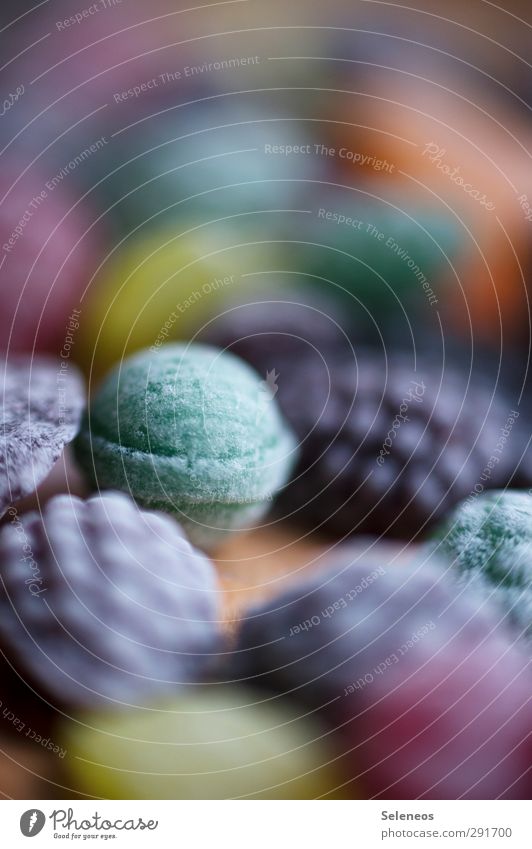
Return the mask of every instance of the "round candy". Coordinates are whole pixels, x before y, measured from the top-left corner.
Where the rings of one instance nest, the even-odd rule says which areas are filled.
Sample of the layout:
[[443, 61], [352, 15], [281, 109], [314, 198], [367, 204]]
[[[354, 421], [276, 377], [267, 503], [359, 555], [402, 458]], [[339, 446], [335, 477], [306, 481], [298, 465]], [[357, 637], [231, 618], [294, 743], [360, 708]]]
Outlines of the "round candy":
[[531, 789], [529, 776], [530, 676], [526, 657], [513, 642], [514, 636], [506, 629], [498, 608], [473, 593], [460, 592], [460, 586], [434, 555], [416, 554], [409, 564], [384, 552], [379, 566], [374, 555], [368, 562], [359, 548], [352, 552], [348, 545], [329, 560], [329, 567], [281, 597], [249, 612], [238, 642], [230, 680], [240, 679], [299, 700], [312, 710], [322, 713], [341, 736], [346, 750], [354, 759], [353, 776], [360, 770], [371, 796], [395, 799], [459, 799], [528, 798]]
[[0, 362], [0, 517], [4, 514], [9, 505], [34, 492], [50, 473], [65, 447], [77, 434], [85, 401], [83, 381], [76, 368], [66, 361], [55, 361], [50, 358], [30, 357], [10, 356], [8, 361]]
[[178, 687], [198, 678], [209, 663], [210, 652], [219, 649], [217, 584], [213, 565], [187, 542], [177, 524], [167, 516], [142, 511], [123, 493], [108, 493], [85, 501], [65, 495], [52, 498], [41, 513], [16, 514], [0, 531], [0, 561], [2, 565], [2, 584], [0, 596], [0, 648], [24, 679], [29, 679], [38, 691], [58, 705], [87, 706], [106, 704], [112, 707], [141, 703], [160, 695], [173, 693]]
[[296, 709], [238, 687], [225, 688], [214, 685], [205, 690], [193, 692], [165, 705], [109, 715], [102, 714], [82, 715], [79, 724], [71, 724], [62, 737], [68, 754], [64, 763], [76, 790], [83, 793], [117, 799], [295, 799], [340, 798], [344, 777], [337, 767], [336, 754], [324, 729]]
[[[532, 181], [526, 149], [530, 135], [529, 124], [510, 103], [510, 98], [496, 100], [496, 88], [488, 92], [478, 79], [466, 79], [467, 67], [448, 67], [444, 74], [434, 66], [434, 50], [425, 51], [425, 69], [417, 72], [378, 71], [369, 65], [365, 80], [356, 82], [364, 91], [362, 98], [350, 97], [346, 105], [346, 119], [355, 130], [337, 124], [336, 142], [355, 152], [369, 152], [376, 161], [387, 162], [392, 168], [379, 173], [370, 170], [377, 194], [391, 190], [409, 203], [418, 199], [433, 205], [435, 213], [448, 215], [459, 229], [461, 245], [447, 269], [446, 285], [441, 295], [439, 309], [446, 321], [468, 340], [473, 331], [476, 340], [499, 346], [502, 333], [506, 344], [521, 332], [528, 339], [528, 311], [523, 282], [523, 263], [528, 263], [529, 224], [516, 198], [515, 186], [519, 186], [519, 196], [524, 200], [532, 194]], [[342, 182], [359, 180], [360, 164], [346, 158], [340, 161], [347, 167], [339, 177]], [[389, 42], [402, 40], [386, 37], [386, 65], [399, 68], [390, 57]], [[482, 110], [471, 109], [470, 104], [479, 102], [482, 97]], [[467, 91], [467, 97], [455, 96], [458, 91]], [[506, 163], [505, 168], [494, 167], [494, 163]], [[380, 57], [372, 60], [380, 65]]]
[[279, 279], [269, 284], [268, 289], [249, 296], [246, 301], [227, 303], [223, 312], [209, 320], [199, 335], [201, 340], [238, 355], [264, 375], [273, 369], [279, 372], [280, 379], [284, 379], [285, 363], [290, 371], [294, 361], [302, 357], [315, 357], [317, 367], [330, 360], [331, 369], [336, 356], [353, 353], [351, 338], [352, 332], [337, 304], [326, 298], [321, 298], [303, 286], [290, 288]]
[[183, 104], [172, 100], [170, 108], [160, 110], [152, 109], [148, 120], [134, 122], [107, 145], [103, 156], [97, 160], [99, 166], [97, 190], [106, 206], [111, 208], [126, 235], [139, 226], [169, 229], [180, 221], [183, 229], [206, 222], [236, 217], [237, 226], [253, 226], [253, 219], [260, 219], [258, 238], [263, 239], [273, 232], [281, 233], [287, 216], [282, 213], [307, 208], [309, 191], [308, 180], [323, 176], [322, 162], [314, 155], [283, 155], [280, 150], [297, 151], [311, 149], [308, 134], [297, 130], [296, 123], [284, 120], [278, 105], [271, 102], [237, 102], [235, 98], [217, 97], [207, 90], [207, 97], [187, 98]]
[[207, 346], [170, 344], [138, 353], [113, 370], [93, 399], [77, 442], [77, 454], [83, 466], [98, 487], [128, 490], [141, 504], [175, 513], [193, 540], [201, 547], [210, 546], [228, 531], [244, 527], [260, 519], [276, 492], [286, 481], [295, 453], [295, 441], [279, 413], [274, 398], [277, 386], [262, 380], [247, 364], [232, 355]]
[[162, 230], [122, 244], [104, 265], [88, 291], [76, 354], [86, 370], [99, 377], [112, 365], [142, 347], [159, 346], [163, 341], [188, 338], [210, 317], [223, 309], [224, 301], [233, 297], [235, 292], [255, 290], [258, 278], [241, 276], [262, 269], [266, 262], [266, 247], [249, 244], [244, 232], [233, 227], [217, 226], [179, 235], [175, 230]]
[[438, 541], [438, 550], [450, 559], [466, 580], [472, 580], [474, 585], [483, 586], [488, 594], [494, 596], [501, 604], [517, 627], [528, 637], [532, 637], [532, 495], [528, 492], [505, 490], [474, 495], [459, 505], [437, 531], [435, 537]]
[[[302, 358], [291, 369], [287, 362], [279, 382], [279, 404], [297, 434], [301, 447], [299, 461], [288, 487], [283, 491], [278, 512], [309, 527], [338, 536], [358, 532], [375, 533], [406, 537], [427, 528], [463, 497], [472, 492], [487, 468], [485, 487], [497, 487], [508, 483], [519, 464], [519, 450], [503, 451], [499, 463], [486, 468], [509, 419], [510, 403], [495, 392], [487, 379], [473, 378], [466, 371], [419, 356], [416, 368], [413, 357], [394, 351], [389, 360], [384, 352], [357, 351], [357, 357], [345, 357], [330, 368]], [[515, 424], [515, 446], [522, 443]]]
[[92, 268], [99, 253], [98, 240], [91, 229], [93, 218], [86, 201], [78, 205], [78, 197], [68, 184], [51, 182], [51, 174], [25, 162], [10, 159], [6, 153], [0, 180], [0, 244], [0, 290], [2, 294], [2, 309], [0, 313], [0, 350], [24, 352], [47, 351], [63, 357], [64, 345], [68, 345], [67, 357], [73, 352], [80, 323], [80, 297], [90, 278]]

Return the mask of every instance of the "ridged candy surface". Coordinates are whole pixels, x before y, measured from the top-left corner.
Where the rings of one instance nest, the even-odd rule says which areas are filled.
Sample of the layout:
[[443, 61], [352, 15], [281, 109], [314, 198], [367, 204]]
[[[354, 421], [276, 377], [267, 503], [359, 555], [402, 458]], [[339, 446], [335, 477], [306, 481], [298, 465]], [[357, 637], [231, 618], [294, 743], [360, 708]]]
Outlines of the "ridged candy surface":
[[65, 495], [52, 498], [41, 515], [34, 512], [17, 517], [0, 531], [0, 643], [4, 654], [17, 669], [56, 704], [89, 706], [105, 704], [110, 707], [141, 703], [162, 694], [173, 694], [180, 686], [201, 675], [219, 638], [218, 587], [212, 564], [188, 543], [177, 524], [167, 516], [143, 511], [123, 493], [107, 493], [85, 501]]
[[379, 568], [373, 555], [368, 562], [359, 548], [352, 556], [348, 548], [339, 551], [327, 570], [264, 607], [250, 611], [242, 629], [231, 676], [285, 694], [322, 713], [337, 730], [354, 761], [354, 776], [362, 777], [370, 795], [381, 798], [461, 799], [526, 798], [531, 789], [529, 736], [532, 729], [530, 706], [531, 678], [527, 662], [499, 614], [483, 597], [460, 589], [443, 563], [420, 555], [408, 564], [384, 554]]

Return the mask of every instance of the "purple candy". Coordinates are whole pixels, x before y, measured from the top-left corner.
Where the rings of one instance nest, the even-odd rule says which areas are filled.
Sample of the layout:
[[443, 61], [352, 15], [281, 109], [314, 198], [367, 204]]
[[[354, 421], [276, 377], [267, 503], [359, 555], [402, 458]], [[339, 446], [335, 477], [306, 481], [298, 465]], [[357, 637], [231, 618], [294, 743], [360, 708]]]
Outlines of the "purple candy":
[[64, 446], [74, 438], [78, 431], [85, 400], [83, 380], [76, 368], [66, 361], [39, 358], [11, 357], [0, 369], [0, 391], [2, 399], [0, 435], [0, 516], [5, 513], [9, 505], [32, 493], [46, 477], [63, 451]]

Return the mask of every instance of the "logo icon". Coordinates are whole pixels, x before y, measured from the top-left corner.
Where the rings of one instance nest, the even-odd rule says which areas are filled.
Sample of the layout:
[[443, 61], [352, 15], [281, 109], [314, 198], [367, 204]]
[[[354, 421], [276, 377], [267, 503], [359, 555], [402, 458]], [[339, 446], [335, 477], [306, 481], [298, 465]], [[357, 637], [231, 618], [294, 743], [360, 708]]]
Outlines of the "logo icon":
[[273, 400], [273, 399], [277, 393], [278, 389], [277, 381], [279, 376], [275, 369], [268, 370], [266, 376], [266, 380], [262, 382], [261, 386], [261, 390], [265, 393], [268, 400]]
[[37, 809], [30, 809], [22, 814], [20, 821], [20, 829], [23, 835], [27, 837], [33, 837], [40, 833], [44, 826], [46, 821], [45, 813]]

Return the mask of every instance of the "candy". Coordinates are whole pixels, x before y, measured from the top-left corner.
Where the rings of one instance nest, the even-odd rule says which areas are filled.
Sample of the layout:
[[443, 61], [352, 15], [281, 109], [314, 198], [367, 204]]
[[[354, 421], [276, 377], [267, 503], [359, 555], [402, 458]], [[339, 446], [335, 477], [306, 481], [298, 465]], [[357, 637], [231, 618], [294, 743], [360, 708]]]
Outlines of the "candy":
[[124, 242], [103, 266], [89, 289], [76, 354], [90, 376], [101, 376], [111, 365], [143, 347], [159, 346], [167, 340], [191, 338], [204, 322], [223, 309], [224, 301], [236, 293], [255, 289], [254, 278], [242, 277], [247, 272], [253, 273], [266, 262], [265, 246], [249, 245], [242, 228], [219, 226], [214, 230], [208, 227], [186, 234], [164, 229], [147, 236]]
[[34, 491], [47, 476], [62, 452], [65, 445], [71, 441], [77, 433], [85, 401], [83, 382], [77, 370], [66, 361], [56, 362], [51, 359], [39, 358], [31, 359], [12, 355], [8, 361], [4, 361], [1, 370], [1, 384], [2, 404], [0, 434], [0, 516], [4, 514], [8, 506]]
[[63, 742], [68, 754], [65, 764], [75, 788], [80, 792], [115, 799], [306, 799], [341, 797], [342, 773], [338, 770], [334, 749], [325, 730], [296, 709], [270, 701], [244, 688], [211, 686], [206, 690], [192, 692], [168, 704], [111, 715], [99, 714], [80, 716], [80, 723], [64, 729]]
[[339, 355], [353, 353], [351, 338], [353, 333], [335, 302], [321, 297], [301, 286], [290, 288], [281, 278], [272, 282], [268, 279], [267, 293], [259, 292], [248, 297], [247, 301], [228, 303], [224, 311], [207, 322], [200, 335], [201, 340], [238, 355], [264, 375], [273, 369], [279, 372], [282, 380], [285, 363], [290, 371], [295, 360], [304, 357], [316, 358], [316, 367], [322, 367], [325, 360], [333, 369], [335, 360]]
[[506, 490], [483, 493], [460, 504], [436, 532], [437, 547], [453, 564], [466, 580], [478, 588], [479, 581], [489, 595], [497, 599], [519, 630], [528, 637], [532, 637], [532, 496], [527, 492]]
[[201, 547], [213, 545], [224, 534], [259, 520], [278, 489], [285, 481], [294, 458], [295, 442], [278, 411], [274, 399], [275, 387], [260, 379], [247, 365], [233, 355], [202, 345], [168, 345], [134, 355], [111, 373], [93, 399], [77, 442], [78, 458], [98, 487], [127, 489], [141, 504], [175, 513], [191, 538]]
[[24, 678], [34, 683], [38, 691], [51, 698], [55, 704], [90, 706], [106, 704], [115, 707], [175, 692], [178, 687], [197, 678], [209, 663], [209, 653], [219, 646], [217, 587], [214, 570], [209, 561], [186, 541], [178, 526], [166, 516], [142, 511], [123, 493], [108, 493], [85, 501], [64, 495], [55, 497], [47, 504], [42, 514], [30, 513], [17, 517], [0, 531], [0, 561], [2, 565], [2, 583], [0, 597], [0, 647]]
[[374, 197], [375, 187], [371, 184], [363, 184], [363, 188], [350, 191], [346, 188], [330, 190], [311, 200], [311, 215], [291, 218], [286, 233], [294, 239], [285, 268], [307, 274], [308, 283], [322, 294], [338, 301], [342, 308], [363, 331], [377, 337], [379, 332], [387, 336], [395, 332], [398, 324], [403, 338], [409, 338], [414, 330], [430, 325], [431, 333], [439, 333], [438, 306], [445, 296], [447, 278], [452, 272], [452, 263], [463, 244], [459, 226], [450, 213], [441, 212], [419, 203], [411, 203], [404, 196]]
[[[439, 310], [447, 327], [452, 326], [465, 337], [499, 346], [501, 338], [514, 340], [519, 331], [526, 337], [528, 321], [522, 274], [523, 258], [527, 256], [528, 232], [525, 210], [515, 200], [531, 198], [532, 182], [526, 150], [530, 134], [528, 122], [510, 104], [496, 99], [496, 89], [488, 90], [478, 78], [465, 79], [462, 67], [435, 71], [433, 50], [425, 53], [425, 68], [416, 73], [381, 72], [368, 74], [363, 84], [363, 96], [349, 98], [347, 121], [355, 127], [338, 125], [336, 143], [354, 151], [366, 152], [392, 165], [392, 172], [383, 171], [373, 177], [380, 182], [372, 189], [379, 197], [392, 189], [398, 198], [431, 203], [436, 215], [447, 210], [461, 233], [460, 251], [454, 255], [441, 290]], [[339, 180], [355, 183], [358, 172], [349, 159], [343, 159], [345, 169]], [[386, 45], [386, 64], [396, 66]], [[481, 101], [482, 109], [471, 109], [471, 104]], [[504, 170], [496, 165], [502, 162], [506, 163]], [[511, 243], [506, 233], [512, 233]]]
[[[295, 124], [284, 121], [278, 105], [238, 102], [233, 98], [218, 98], [207, 91], [208, 96], [176, 103], [174, 98], [169, 109], [152, 112], [147, 119], [135, 122], [110, 141], [98, 163], [101, 167], [101, 183], [96, 187], [107, 207], [111, 207], [125, 234], [140, 226], [172, 229], [181, 224], [183, 229], [205, 222], [230, 219], [235, 216], [238, 227], [257, 227], [257, 238], [266, 238], [283, 227], [282, 211], [305, 209], [309, 190], [304, 178], [321, 177], [323, 172], [320, 160], [310, 153], [309, 136], [296, 131]], [[288, 156], [277, 153], [280, 141], [292, 152]]]
[[283, 374], [278, 395], [281, 408], [297, 434], [301, 447], [300, 458], [292, 479], [279, 502], [279, 513], [309, 526], [338, 536], [355, 532], [382, 533], [403, 537], [416, 533], [435, 522], [452, 505], [475, 490], [483, 474], [486, 488], [507, 483], [520, 461], [513, 449], [501, 452], [500, 462], [488, 465], [509, 419], [510, 404], [479, 376], [475, 378], [447, 364], [440, 366], [426, 357], [419, 357], [416, 368], [413, 357], [394, 351], [393, 356], [358, 350], [356, 357], [344, 358], [330, 369], [323, 366], [310, 368], [305, 359]]
[[229, 676], [291, 696], [327, 717], [355, 760], [353, 776], [361, 774], [371, 795], [382, 798], [459, 799], [527, 798], [530, 791], [528, 748], [530, 679], [526, 660], [501, 622], [499, 610], [472, 593], [464, 593], [436, 557], [414, 556], [409, 565], [384, 553], [378, 568], [374, 557], [367, 563], [363, 552], [346, 547], [330, 559], [328, 568], [278, 599], [248, 613]]
[[[105, 105], [125, 121], [132, 118], [127, 106], [134, 106], [137, 117], [142, 104], [152, 107], [157, 85], [165, 88], [163, 81], [157, 77], [162, 72], [174, 69], [179, 60], [180, 48], [171, 42], [183, 38], [188, 16], [178, 9], [169, 12], [167, 0], [153, 0], [148, 20], [145, 9], [138, 3], [126, 4], [117, 0], [107, 0], [75, 9], [68, 0], [59, 0], [52, 13], [45, 7], [35, 7], [25, 21], [23, 27], [10, 29], [14, 50], [26, 53], [22, 59], [26, 79], [35, 82], [36, 101], [41, 106], [34, 113], [55, 107], [64, 113], [64, 121], [70, 125]], [[20, 79], [20, 60], [11, 68], [13, 81]], [[168, 94], [176, 94], [177, 82], [167, 79]], [[32, 89], [27, 86], [26, 98], [32, 96]], [[42, 33], [47, 28], [47, 39], [42, 39]], [[128, 95], [129, 86], [137, 88]], [[96, 113], [93, 122], [101, 117]], [[31, 51], [27, 52], [28, 45], [32, 45]]]
[[5, 154], [0, 182], [0, 243], [2, 247], [0, 267], [0, 289], [2, 293], [2, 309], [0, 315], [0, 350], [24, 352], [47, 351], [63, 357], [64, 344], [69, 344], [69, 351], [74, 347], [80, 322], [80, 297], [91, 276], [91, 271], [100, 251], [99, 239], [91, 228], [93, 217], [87, 200], [80, 202], [70, 186], [62, 181], [54, 184], [51, 174]]

